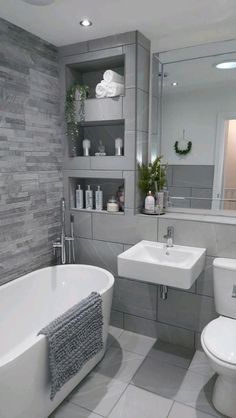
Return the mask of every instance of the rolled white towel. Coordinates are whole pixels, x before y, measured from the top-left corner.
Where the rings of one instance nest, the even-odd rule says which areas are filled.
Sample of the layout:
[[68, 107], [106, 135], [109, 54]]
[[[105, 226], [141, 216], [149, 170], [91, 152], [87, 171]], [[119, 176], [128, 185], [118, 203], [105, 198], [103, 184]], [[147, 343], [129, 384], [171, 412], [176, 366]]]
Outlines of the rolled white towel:
[[124, 83], [124, 76], [121, 75], [117, 73], [112, 70], [106, 70], [103, 75], [103, 79], [107, 82], [113, 82], [120, 83], [120, 84]]
[[102, 98], [107, 97], [107, 84], [105, 83], [99, 82], [101, 83], [98, 83], [95, 90], [96, 94], [96, 98]]
[[124, 84], [113, 82], [107, 83], [107, 87], [106, 85], [107, 91], [107, 97], [114, 97], [119, 96], [124, 94]]

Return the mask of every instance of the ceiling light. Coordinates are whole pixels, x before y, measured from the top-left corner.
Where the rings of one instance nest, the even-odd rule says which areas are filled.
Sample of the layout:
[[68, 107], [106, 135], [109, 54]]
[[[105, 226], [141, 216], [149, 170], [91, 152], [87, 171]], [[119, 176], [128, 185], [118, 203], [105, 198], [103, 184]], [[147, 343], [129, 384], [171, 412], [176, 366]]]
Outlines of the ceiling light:
[[215, 67], [218, 69], [236, 69], [236, 60], [232, 61], [227, 61], [216, 64]]
[[171, 85], [174, 86], [178, 86], [178, 82], [172, 82]]
[[23, 1], [32, 5], [41, 6], [46, 6], [51, 4], [54, 3], [55, 0], [23, 0]]
[[84, 18], [80, 21], [80, 25], [84, 27], [87, 27], [92, 26], [92, 22], [88, 19], [86, 18]]

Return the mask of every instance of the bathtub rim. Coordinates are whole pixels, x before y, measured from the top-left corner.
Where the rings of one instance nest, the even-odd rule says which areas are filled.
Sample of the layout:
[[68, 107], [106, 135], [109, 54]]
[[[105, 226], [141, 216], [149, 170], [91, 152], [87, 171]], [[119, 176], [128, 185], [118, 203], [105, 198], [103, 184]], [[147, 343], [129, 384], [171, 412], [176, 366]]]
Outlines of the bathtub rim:
[[[10, 286], [13, 286], [15, 281], [23, 281], [27, 277], [32, 275], [33, 276], [40, 272], [57, 268], [62, 269], [62, 270], [69, 266], [73, 268], [80, 266], [85, 268], [89, 270], [100, 271], [104, 273], [108, 279], [108, 284], [103, 288], [96, 291], [102, 296], [111, 289], [114, 285], [115, 280], [114, 275], [107, 270], [93, 265], [85, 264], [66, 264], [64, 265], [58, 265], [45, 267], [31, 272], [19, 277], [19, 278], [4, 284], [0, 286], [0, 292], [2, 288], [6, 288]], [[29, 350], [34, 344], [41, 340], [45, 340], [45, 336], [41, 334], [40, 335], [34, 334], [29, 336], [26, 341], [23, 342], [22, 346], [17, 346], [15, 350], [11, 351], [10, 353], [0, 357], [0, 369], [10, 363], [14, 361], [16, 357], [22, 355], [25, 351]]]
[[98, 291], [101, 296], [103, 294], [110, 288], [114, 285], [115, 279], [113, 274], [107, 270], [103, 268], [88, 264], [80, 264], [76, 263], [78, 264], [68, 264], [60, 265], [62, 264], [57, 265], [49, 266], [34, 270], [6, 283], [0, 285], [0, 292], [2, 291], [1, 290], [12, 286], [17, 283], [21, 282], [28, 277], [36, 275], [37, 273], [55, 269], [64, 269], [70, 267], [74, 268], [79, 266], [88, 268], [92, 270], [97, 270], [101, 271], [106, 275], [108, 279], [108, 283], [105, 287]]

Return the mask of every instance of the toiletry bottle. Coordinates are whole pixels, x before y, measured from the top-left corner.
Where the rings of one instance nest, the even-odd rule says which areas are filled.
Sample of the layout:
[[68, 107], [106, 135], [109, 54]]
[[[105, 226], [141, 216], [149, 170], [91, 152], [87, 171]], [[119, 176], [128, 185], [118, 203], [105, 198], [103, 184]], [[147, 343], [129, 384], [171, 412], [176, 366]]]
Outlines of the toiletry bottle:
[[83, 190], [82, 190], [80, 185], [77, 186], [76, 195], [76, 208], [79, 209], [83, 209], [84, 205], [83, 192]]
[[113, 195], [112, 198], [108, 200], [107, 205], [107, 211], [110, 212], [119, 212], [119, 206], [117, 202], [117, 201]]
[[90, 186], [89, 184], [85, 193], [86, 207], [86, 209], [91, 210], [93, 209], [93, 193], [90, 187]]
[[149, 191], [149, 192], [145, 199], [145, 211], [152, 213], [154, 213], [155, 207], [155, 200], [153, 196], [152, 195], [151, 191]]
[[96, 192], [95, 193], [95, 204], [96, 210], [103, 210], [103, 192], [100, 187], [99, 185], [98, 188]]

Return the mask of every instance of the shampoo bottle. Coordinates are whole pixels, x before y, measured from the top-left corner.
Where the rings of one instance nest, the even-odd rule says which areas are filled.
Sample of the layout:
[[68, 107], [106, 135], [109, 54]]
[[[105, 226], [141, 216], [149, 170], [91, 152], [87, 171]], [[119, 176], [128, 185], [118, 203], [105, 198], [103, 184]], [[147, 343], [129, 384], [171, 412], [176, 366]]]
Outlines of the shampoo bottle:
[[86, 209], [91, 210], [93, 209], [93, 193], [90, 187], [90, 186], [89, 184], [85, 193], [86, 207]]
[[77, 186], [76, 195], [76, 208], [79, 209], [83, 209], [84, 204], [83, 199], [84, 201], [83, 196], [83, 190], [82, 190], [80, 185]]
[[96, 192], [95, 193], [95, 204], [96, 210], [103, 210], [103, 193], [99, 185], [98, 188]]
[[154, 213], [155, 209], [155, 200], [153, 196], [152, 195], [151, 191], [149, 191], [149, 192], [145, 199], [145, 211], [152, 213]]

